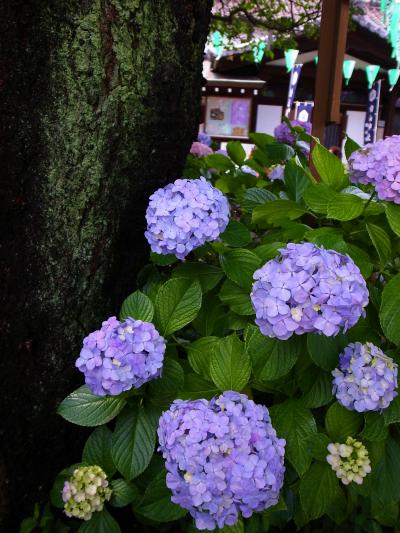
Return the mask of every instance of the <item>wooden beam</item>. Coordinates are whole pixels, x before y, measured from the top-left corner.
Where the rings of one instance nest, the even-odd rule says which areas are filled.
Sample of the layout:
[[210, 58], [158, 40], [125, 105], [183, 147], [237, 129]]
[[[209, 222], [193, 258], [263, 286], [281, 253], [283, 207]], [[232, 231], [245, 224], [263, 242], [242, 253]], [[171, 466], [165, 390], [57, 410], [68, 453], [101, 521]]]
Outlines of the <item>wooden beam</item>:
[[323, 140], [326, 125], [333, 123], [340, 123], [340, 102], [342, 86], [342, 68], [346, 45], [349, 16], [349, 0], [323, 0], [319, 42], [318, 63], [315, 90], [315, 96], [313, 116], [313, 135]]

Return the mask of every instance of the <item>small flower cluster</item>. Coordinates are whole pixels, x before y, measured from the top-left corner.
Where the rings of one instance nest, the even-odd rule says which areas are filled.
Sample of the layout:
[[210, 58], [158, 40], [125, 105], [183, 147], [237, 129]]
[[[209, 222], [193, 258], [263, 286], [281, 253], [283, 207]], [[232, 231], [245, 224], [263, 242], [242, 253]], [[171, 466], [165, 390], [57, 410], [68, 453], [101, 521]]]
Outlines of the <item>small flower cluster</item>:
[[229, 221], [229, 204], [225, 196], [202, 177], [194, 180], [184, 179], [179, 179], [152, 194], [146, 213], [147, 227], [145, 234], [153, 252], [160, 254], [175, 254], [179, 259], [183, 259], [194, 249], [201, 246], [207, 242], [215, 241], [225, 229]]
[[71, 478], [67, 481], [65, 481], [62, 493], [65, 514], [69, 517], [75, 517], [86, 521], [91, 519], [93, 513], [97, 511], [102, 511], [104, 506], [104, 502], [110, 500], [112, 492], [108, 485], [105, 472], [98, 466], [94, 466], [82, 467], [75, 469]]
[[332, 250], [325, 250], [311, 243], [294, 244], [290, 242], [286, 248], [280, 249], [281, 256], [269, 261], [260, 269], [254, 273], [254, 282], [251, 295], [252, 304], [256, 314], [256, 323], [264, 335], [284, 340], [295, 334], [299, 335], [309, 332], [321, 333], [327, 336], [336, 336], [342, 327], [346, 330], [354, 325], [363, 314], [364, 308], [368, 303], [368, 293], [365, 282], [358, 268], [350, 257], [338, 253]]
[[341, 405], [348, 409], [360, 412], [373, 411], [379, 411], [388, 407], [396, 395], [398, 368], [392, 359], [384, 354], [381, 349], [369, 342], [364, 345], [357, 342], [349, 344], [339, 358], [339, 367], [332, 372], [334, 377], [333, 384], [333, 392]]
[[196, 142], [193, 142], [190, 149], [190, 153], [195, 156], [198, 157], [203, 157], [212, 154], [213, 152], [212, 148], [208, 145], [201, 142], [194, 141]]
[[[294, 145], [296, 142], [296, 135], [292, 132], [290, 128], [286, 122], [283, 122], [277, 126], [274, 131], [274, 135], [278, 142], [285, 143], [285, 144]], [[291, 120], [291, 127], [302, 127], [307, 134], [311, 134], [312, 129], [312, 125], [308, 122], [304, 122], [296, 120]]]
[[284, 179], [285, 166], [280, 164], [276, 165], [275, 165], [269, 170], [268, 177], [271, 181], [277, 181], [275, 180], [283, 181]]
[[101, 329], [91, 333], [83, 340], [83, 347], [76, 362], [76, 367], [85, 374], [85, 382], [93, 394], [100, 396], [109, 395], [117, 395], [132, 388], [138, 388], [148, 381], [160, 377], [166, 345], [165, 339], [159, 334], [152, 323], [127, 318], [124, 322], [120, 322], [116, 317], [112, 317], [102, 323]]
[[341, 480], [343, 484], [347, 485], [354, 481], [356, 484], [362, 484], [365, 476], [371, 472], [371, 468], [367, 448], [360, 442], [351, 437], [348, 437], [345, 444], [333, 443], [329, 444], [327, 448], [330, 453], [327, 456], [327, 461], [335, 472], [337, 477]]
[[350, 178], [353, 183], [372, 184], [376, 192], [379, 199], [400, 204], [400, 135], [395, 135], [376, 142], [376, 143], [367, 145], [363, 148], [354, 152], [349, 158], [350, 174]]
[[186, 401], [176, 400], [160, 419], [158, 432], [160, 448], [166, 461], [167, 475], [167, 485], [173, 493], [172, 501], [189, 510], [195, 520], [197, 529], [211, 529], [237, 524], [240, 511], [244, 517], [250, 517], [255, 511], [262, 511], [277, 503], [283, 482], [285, 440], [277, 438], [266, 407], [256, 404], [244, 395], [234, 392], [226, 392], [208, 402], [204, 400]]
[[198, 142], [208, 146], [211, 147], [212, 143], [212, 140], [210, 136], [206, 133], [202, 132], [199, 132], [197, 140]]

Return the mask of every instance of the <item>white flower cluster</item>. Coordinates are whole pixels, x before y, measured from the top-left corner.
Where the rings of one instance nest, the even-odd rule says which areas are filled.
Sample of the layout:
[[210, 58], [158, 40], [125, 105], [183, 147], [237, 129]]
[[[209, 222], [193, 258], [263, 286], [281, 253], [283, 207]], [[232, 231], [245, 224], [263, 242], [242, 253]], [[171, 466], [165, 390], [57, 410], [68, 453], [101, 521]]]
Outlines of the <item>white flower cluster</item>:
[[363, 479], [371, 470], [370, 461], [368, 455], [368, 451], [362, 443], [351, 437], [348, 437], [345, 444], [335, 443], [330, 443], [327, 448], [330, 453], [327, 456], [327, 461], [335, 472], [337, 477], [341, 480], [343, 484], [347, 485], [354, 481], [359, 485], [363, 483]]

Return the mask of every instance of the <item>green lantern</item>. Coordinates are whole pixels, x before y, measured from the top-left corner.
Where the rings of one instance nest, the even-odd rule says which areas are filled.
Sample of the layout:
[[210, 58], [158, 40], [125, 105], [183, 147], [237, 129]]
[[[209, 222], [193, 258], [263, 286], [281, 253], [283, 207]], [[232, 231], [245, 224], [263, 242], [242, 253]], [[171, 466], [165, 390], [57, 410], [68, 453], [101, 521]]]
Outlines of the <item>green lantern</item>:
[[392, 69], [388, 70], [388, 77], [390, 88], [391, 91], [397, 83], [399, 79], [400, 75], [400, 69]]
[[316, 65], [318, 65], [318, 55], [316, 55], [314, 59]]
[[289, 50], [285, 50], [284, 55], [285, 53], [285, 62], [287, 70], [287, 72], [290, 72], [293, 68], [295, 64], [297, 57], [299, 53], [299, 50], [293, 49], [287, 49]]
[[264, 55], [264, 52], [266, 47], [266, 43], [264, 42], [259, 42], [258, 45], [253, 48], [253, 55], [255, 63], [260, 63]]
[[343, 63], [343, 73], [346, 83], [346, 85], [348, 85], [354, 70], [356, 64], [356, 60], [344, 60]]
[[380, 65], [367, 65], [365, 69], [368, 82], [368, 88], [371, 89], [373, 85], [374, 81], [375, 81], [380, 69]]
[[215, 31], [212, 36], [212, 40], [213, 46], [215, 50], [216, 56], [219, 57], [222, 55], [223, 49], [223, 41], [221, 32], [217, 31]]

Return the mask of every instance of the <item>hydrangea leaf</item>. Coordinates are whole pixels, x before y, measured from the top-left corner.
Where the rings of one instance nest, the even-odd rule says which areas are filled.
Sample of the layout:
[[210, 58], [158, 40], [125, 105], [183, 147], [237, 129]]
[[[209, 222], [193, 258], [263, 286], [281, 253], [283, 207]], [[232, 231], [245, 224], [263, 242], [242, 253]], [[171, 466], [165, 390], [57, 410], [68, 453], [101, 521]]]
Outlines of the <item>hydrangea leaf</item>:
[[268, 190], [254, 187], [254, 188], [247, 189], [242, 200], [241, 205], [242, 209], [246, 211], [251, 212], [253, 208], [259, 205], [262, 205], [269, 201], [275, 200], [279, 199], [275, 194]]
[[338, 480], [335, 474], [327, 463], [315, 462], [301, 479], [299, 489], [300, 501], [304, 512], [308, 520], [313, 520], [322, 516], [329, 511], [330, 508], [334, 506], [336, 500], [341, 497], [341, 491]]
[[[386, 418], [380, 413], [368, 412], [364, 414], [365, 424], [362, 433], [360, 434], [361, 438], [371, 442], [377, 441], [381, 441], [386, 439], [388, 434], [388, 430], [385, 424]], [[384, 413], [387, 411], [385, 409]]]
[[282, 242], [272, 242], [274, 243], [269, 243], [258, 246], [252, 252], [256, 253], [263, 263], [275, 258], [275, 257], [279, 256], [279, 250], [286, 247], [286, 243]]
[[386, 203], [385, 208], [386, 216], [389, 224], [393, 232], [398, 236], [400, 236], [400, 205], [392, 203]]
[[373, 469], [371, 474], [372, 478], [372, 485], [373, 491], [380, 500], [384, 502], [393, 501], [400, 501], [400, 485], [399, 481], [400, 477], [400, 444], [390, 436], [385, 445], [383, 453], [378, 463]]
[[110, 479], [115, 472], [116, 469], [111, 456], [111, 448], [112, 432], [105, 426], [101, 426], [94, 430], [87, 440], [83, 452], [82, 459], [83, 463], [99, 465], [105, 472]]
[[255, 271], [261, 264], [260, 258], [255, 254], [249, 250], [245, 249], [236, 249], [234, 250], [230, 250], [225, 253], [220, 255], [220, 260], [221, 266], [229, 279], [243, 288], [250, 291], [253, 281], [253, 275]]
[[343, 193], [345, 194], [338, 194], [329, 201], [327, 208], [327, 217], [335, 220], [344, 221], [349, 221], [354, 219], [360, 216], [364, 209], [364, 201], [357, 196], [350, 194]]
[[316, 143], [312, 151], [312, 161], [321, 179], [321, 181], [333, 189], [338, 191], [349, 185], [349, 181], [344, 169], [344, 167], [340, 159], [319, 143]]
[[235, 391], [241, 391], [247, 384], [250, 377], [251, 371], [250, 359], [245, 350], [244, 345], [235, 334], [220, 340], [215, 346], [210, 363], [210, 374], [212, 379], [216, 386], [222, 390]]
[[207, 293], [211, 290], [223, 279], [224, 275], [223, 271], [217, 266], [199, 262], [196, 263], [192, 262], [185, 262], [177, 266], [172, 273], [172, 278], [182, 278], [192, 280], [196, 280], [200, 283], [203, 293]]
[[349, 137], [347, 137], [345, 143], [345, 150], [346, 160], [347, 158], [348, 160], [352, 153], [360, 149], [361, 148], [359, 144], [355, 141]]
[[193, 281], [181, 278], [169, 279], [159, 290], [156, 299], [156, 316], [159, 327], [160, 335], [167, 336], [188, 324], [195, 318], [201, 307], [202, 297], [201, 287], [198, 281]]
[[214, 348], [220, 339], [214, 336], [210, 336], [208, 337], [203, 337], [186, 346], [189, 362], [194, 371], [202, 376], [206, 379], [211, 379], [210, 372], [210, 362]]
[[250, 299], [250, 291], [247, 291], [235, 283], [228, 279], [223, 283], [219, 296], [220, 300], [225, 304], [229, 306], [231, 310], [240, 315], [253, 315], [254, 311]]
[[190, 373], [185, 375], [184, 389], [180, 391], [179, 396], [180, 399], [188, 399], [192, 400], [199, 399], [210, 399], [220, 393], [221, 391], [215, 384], [210, 381], [205, 379], [198, 375], [193, 373]]
[[78, 530], [78, 533], [121, 533], [121, 530], [117, 522], [111, 515], [105, 507], [101, 512], [97, 512], [93, 513], [92, 518], [88, 521], [82, 523]]
[[86, 386], [82, 386], [67, 397], [63, 401], [60, 405], [57, 412], [65, 419], [70, 422], [79, 425], [92, 427], [101, 425], [106, 423], [113, 419], [122, 410], [125, 405], [126, 401], [123, 397], [104, 396], [96, 396], [92, 394]]
[[230, 157], [234, 162], [235, 163], [240, 166], [244, 163], [246, 157], [246, 153], [242, 145], [239, 141], [231, 141], [227, 143], [227, 147], [226, 148], [228, 153]]
[[156, 430], [153, 417], [143, 408], [135, 407], [126, 409], [117, 420], [112, 442], [112, 455], [114, 463], [120, 473], [124, 476], [126, 480], [130, 480], [136, 477], [145, 470], [149, 463], [155, 448], [156, 436]]
[[327, 337], [323, 335], [309, 333], [307, 336], [307, 346], [309, 355], [315, 364], [324, 370], [329, 372], [338, 366], [339, 360], [339, 356], [343, 349], [348, 343], [347, 339], [344, 335], [340, 334], [335, 337]]
[[152, 321], [154, 314], [154, 307], [152, 302], [148, 296], [138, 290], [136, 291], [125, 299], [122, 305], [120, 313], [120, 320], [122, 321], [129, 317], [136, 320], [140, 320], [148, 322]]
[[234, 220], [230, 220], [226, 229], [220, 236], [223, 242], [233, 247], [242, 247], [248, 245], [251, 241], [251, 236], [250, 232], [246, 226], [240, 222]]
[[383, 290], [380, 311], [379, 315], [382, 328], [385, 335], [388, 339], [397, 345], [400, 345], [400, 274], [396, 274], [385, 286]]
[[311, 412], [297, 401], [290, 399], [280, 404], [274, 405], [270, 408], [270, 413], [273, 425], [275, 428], [279, 437], [286, 439], [286, 456], [301, 477], [308, 469], [311, 463], [311, 455], [309, 449], [308, 442], [312, 435], [317, 433], [316, 423]]
[[131, 503], [139, 496], [139, 492], [136, 486], [132, 483], [128, 482], [123, 479], [115, 479], [110, 482], [110, 487], [112, 491], [112, 496], [110, 502], [111, 505], [115, 507], [125, 507]]
[[390, 257], [391, 255], [391, 242], [389, 237], [383, 228], [377, 225], [369, 222], [365, 225], [370, 238], [377, 252], [382, 266], [384, 266]]
[[298, 202], [302, 199], [304, 192], [312, 183], [308, 174], [304, 168], [294, 159], [290, 159], [285, 166], [284, 175], [284, 179], [287, 191], [290, 198], [296, 202]]
[[316, 213], [321, 214], [326, 214], [328, 210], [328, 206], [332, 199], [336, 198], [336, 193], [327, 185], [323, 183], [319, 183], [309, 186], [304, 192], [303, 197], [306, 204], [310, 209]]
[[332, 390], [332, 379], [330, 375], [325, 372], [319, 371], [316, 376], [314, 381], [310, 389], [305, 393], [301, 399], [301, 403], [306, 407], [311, 408], [317, 408], [327, 404], [333, 399]]
[[361, 414], [354, 411], [347, 410], [338, 403], [336, 402], [331, 405], [326, 414], [325, 421], [326, 430], [331, 438], [336, 442], [344, 442], [350, 436], [355, 436], [359, 431], [363, 424], [363, 418]]
[[252, 220], [253, 224], [263, 224], [267, 223], [272, 224], [277, 224], [284, 221], [290, 220], [294, 220], [302, 216], [307, 211], [304, 207], [290, 200], [286, 200], [278, 199], [256, 207], [253, 209]]
[[397, 396], [391, 403], [388, 408], [383, 411], [383, 415], [386, 426], [387, 425], [400, 422], [400, 396]]
[[149, 396], [151, 400], [155, 405], [167, 408], [177, 396], [179, 390], [183, 387], [184, 379], [184, 373], [180, 363], [168, 357], [164, 361], [161, 378], [152, 380], [149, 385]]

